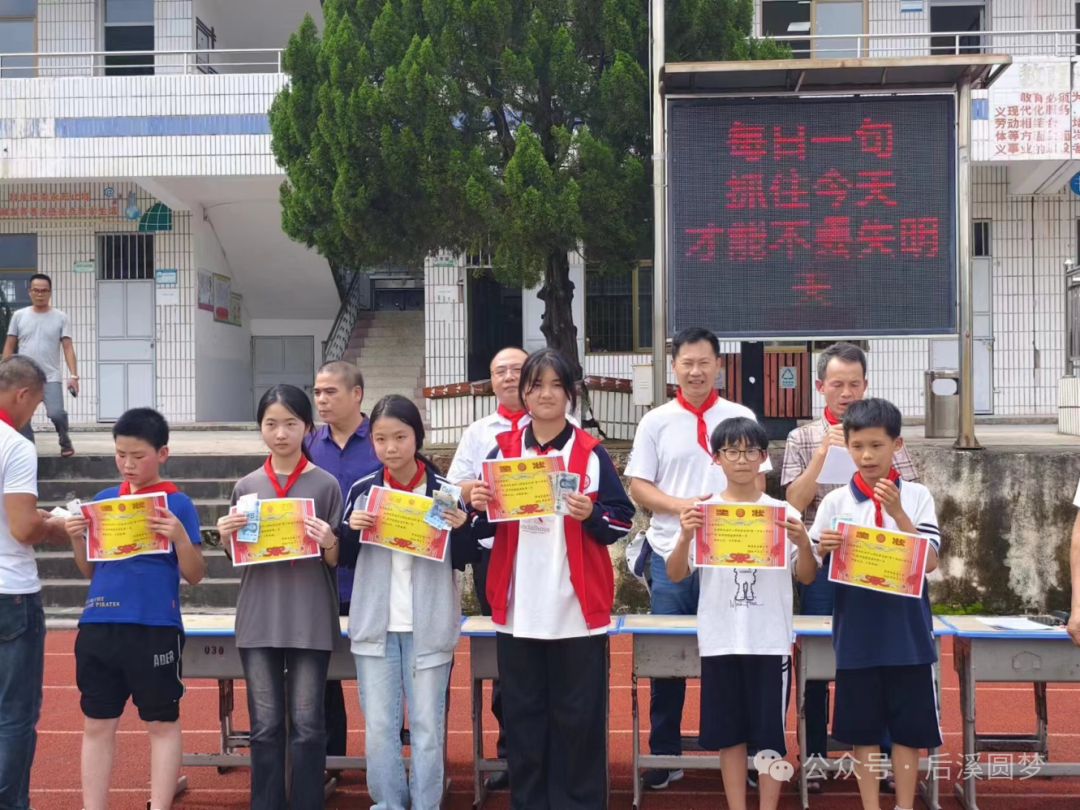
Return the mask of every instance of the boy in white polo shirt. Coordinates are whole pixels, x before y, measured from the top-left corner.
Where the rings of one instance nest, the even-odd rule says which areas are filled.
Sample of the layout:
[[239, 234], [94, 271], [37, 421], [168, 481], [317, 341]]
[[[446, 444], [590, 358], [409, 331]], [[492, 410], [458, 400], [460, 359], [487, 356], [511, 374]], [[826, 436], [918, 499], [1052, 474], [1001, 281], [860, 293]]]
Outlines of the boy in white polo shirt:
[[[688, 328], [676, 334], [672, 342], [672, 368], [679, 386], [676, 399], [650, 411], [640, 420], [625, 474], [630, 480], [630, 495], [634, 502], [652, 513], [646, 544], [634, 565], [634, 575], [645, 576], [645, 563], [651, 556], [651, 612], [655, 615], [692, 615], [697, 612], [698, 578], [694, 574], [679, 583], [670, 582], [664, 564], [673, 551], [680, 529], [679, 517], [683, 510], [722, 491], [727, 483], [722, 469], [714, 463], [708, 440], [718, 423], [732, 417], [755, 418], [750, 408], [719, 398], [714, 385], [721, 366], [719, 341], [713, 333], [703, 328]], [[655, 679], [651, 682], [649, 747], [653, 755], [678, 755], [682, 754], [681, 719], [685, 696], [685, 681], [680, 679]], [[650, 770], [642, 777], [645, 787], [660, 790], [683, 776], [682, 770]], [[764, 473], [772, 469], [767, 456], [758, 479], [760, 490], [764, 489]]]
[[[878, 808], [880, 784], [874, 769], [880, 741], [886, 731], [893, 741], [892, 762], [896, 780], [896, 807], [901, 810], [913, 809], [917, 780], [919, 749], [940, 747], [941, 741], [934, 666], [937, 659], [927, 585], [924, 581], [922, 598], [908, 598], [843, 584], [836, 585], [833, 625], [833, 641], [837, 666], [832, 736], [853, 746], [860, 792], [864, 807]], [[841, 522], [925, 536], [930, 544], [926, 568], [928, 573], [937, 567], [940, 536], [933, 498], [924, 485], [902, 480], [893, 466], [893, 455], [902, 448], [900, 411], [884, 399], [868, 399], [851, 404], [843, 418], [845, 441], [858, 470], [848, 487], [829, 493], [821, 502], [811, 533], [819, 556], [825, 558], [841, 544], [841, 536], [834, 527]]]
[[[747, 749], [786, 755], [785, 720], [790, 690], [793, 599], [792, 572], [804, 583], [813, 582], [818, 565], [806, 530], [796, 509], [759, 491], [757, 479], [760, 467], [768, 452], [768, 437], [764, 428], [751, 418], [737, 417], [720, 422], [711, 435], [712, 456], [726, 476], [726, 487], [719, 495], [718, 501], [785, 507], [791, 570], [718, 567], [701, 567], [697, 633], [701, 660], [701, 693], [700, 746], [707, 750], [719, 750], [725, 794], [730, 810], [746, 810]], [[680, 537], [667, 561], [667, 574], [674, 583], [685, 579], [695, 567], [691, 555], [694, 532], [703, 525], [703, 511], [693, 506], [682, 512]], [[759, 775], [760, 809], [775, 810], [783, 784], [763, 770]]]

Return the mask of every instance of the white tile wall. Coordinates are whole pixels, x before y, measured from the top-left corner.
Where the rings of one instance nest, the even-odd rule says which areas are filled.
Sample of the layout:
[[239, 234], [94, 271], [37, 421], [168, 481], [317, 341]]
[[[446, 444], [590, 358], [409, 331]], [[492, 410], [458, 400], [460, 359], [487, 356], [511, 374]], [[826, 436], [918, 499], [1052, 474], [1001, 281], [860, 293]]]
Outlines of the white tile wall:
[[[97, 421], [96, 275], [92, 273], [74, 273], [73, 263], [96, 260], [96, 233], [135, 232], [137, 222], [120, 219], [80, 221], [2, 217], [0, 221], [0, 233], [37, 233], [38, 269], [52, 277], [54, 290], [53, 305], [67, 313], [72, 325], [74, 345], [81, 379], [82, 393], [75, 401], [65, 395], [71, 421], [75, 424], [92, 423]], [[180, 306], [156, 306], [157, 406], [170, 421], [190, 422], [195, 420], [195, 367], [193, 321], [197, 300], [196, 278], [191, 245], [191, 218], [188, 212], [173, 212], [173, 231], [155, 234], [155, 268], [178, 270]], [[144, 211], [157, 201], [133, 184], [111, 183], [52, 184], [4, 184], [5, 195], [63, 192], [90, 194], [91, 202], [103, 207], [107, 204], [104, 191], [107, 184], [115, 188], [117, 198], [125, 199], [128, 191], [135, 191], [138, 206]], [[35, 420], [35, 426], [49, 425], [42, 408]]]
[[159, 76], [15, 79], [0, 80], [0, 154], [4, 155], [4, 177], [17, 180], [58, 179], [95, 177], [110, 178], [157, 176], [278, 175], [282, 173], [271, 153], [269, 135], [206, 135], [114, 137], [57, 137], [56, 119], [155, 116], [264, 115], [286, 80], [282, 74], [163, 75]]
[[[157, 51], [167, 51], [188, 50], [195, 47], [195, 29], [193, 0], [155, 0], [154, 7], [155, 42], [153, 47]], [[156, 75], [184, 72], [185, 60], [183, 56], [167, 56], [155, 56]]]
[[[38, 34], [38, 53], [84, 53], [97, 50], [98, 36], [98, 16], [99, 0], [38, 0], [37, 30]], [[92, 74], [90, 61], [87, 57], [54, 58], [39, 60], [39, 67], [43, 76], [69, 75], [74, 76], [88, 76]]]

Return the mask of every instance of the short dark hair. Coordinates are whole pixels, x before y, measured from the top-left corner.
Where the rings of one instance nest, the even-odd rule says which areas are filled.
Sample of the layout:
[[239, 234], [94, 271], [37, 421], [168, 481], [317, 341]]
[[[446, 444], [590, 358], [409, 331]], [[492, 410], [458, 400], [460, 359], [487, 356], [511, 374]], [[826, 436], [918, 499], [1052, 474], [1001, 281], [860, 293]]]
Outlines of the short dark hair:
[[34, 273], [30, 278], [28, 282], [28, 287], [36, 280], [42, 280], [48, 283], [50, 291], [52, 290], [52, 282], [51, 277], [47, 275], [42, 273]]
[[151, 445], [155, 450], [159, 450], [168, 445], [169, 439], [169, 426], [162, 414], [151, 408], [140, 407], [131, 409], [125, 412], [117, 419], [112, 431], [114, 441], [120, 437], [136, 438], [144, 441]]
[[325, 363], [319, 368], [317, 374], [327, 373], [341, 377], [349, 386], [350, 388], [354, 387], [365, 388], [364, 379], [360, 369], [354, 364], [348, 361], [342, 360], [338, 360]]
[[5, 391], [23, 389], [42, 389], [46, 383], [46, 376], [41, 366], [33, 359], [25, 355], [14, 354], [0, 361], [0, 391]]
[[867, 371], [867, 363], [866, 356], [862, 349], [850, 342], [838, 342], [826, 348], [819, 357], [817, 367], [818, 380], [824, 381], [830, 361], [837, 359], [844, 363], [849, 364], [858, 363], [861, 367], [865, 379]]
[[708, 342], [716, 356], [720, 357], [720, 349], [719, 340], [713, 332], [700, 327], [691, 327], [682, 330], [675, 335], [672, 341], [672, 360], [676, 359], [681, 349], [685, 345], [701, 342]]
[[756, 421], [747, 417], [733, 417], [722, 420], [714, 429], [710, 438], [710, 445], [714, 455], [725, 447], [737, 447], [740, 443], [745, 443], [747, 449], [755, 447], [767, 451], [769, 447], [769, 440], [768, 435], [764, 427]]
[[846, 441], [852, 432], [875, 428], [883, 428], [891, 439], [899, 438], [901, 434], [902, 418], [900, 410], [893, 404], [885, 399], [877, 398], [868, 398], [850, 404], [842, 417], [845, 439]]
[[524, 406], [526, 394], [535, 389], [539, 384], [544, 371], [548, 369], [554, 371], [568, 397], [572, 410], [577, 408], [577, 391], [572, 368], [568, 360], [557, 350], [549, 347], [537, 351], [530, 354], [523, 365], [520, 377], [519, 388], [519, 395]]

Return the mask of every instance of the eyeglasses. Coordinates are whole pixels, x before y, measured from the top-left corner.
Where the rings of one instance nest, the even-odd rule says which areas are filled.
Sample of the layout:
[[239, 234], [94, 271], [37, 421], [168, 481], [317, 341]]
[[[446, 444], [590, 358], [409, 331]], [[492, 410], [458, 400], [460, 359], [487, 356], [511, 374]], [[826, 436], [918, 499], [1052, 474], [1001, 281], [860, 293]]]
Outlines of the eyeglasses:
[[741, 457], [745, 456], [746, 460], [751, 463], [759, 461], [764, 457], [764, 451], [759, 448], [751, 448], [743, 450], [732, 448], [723, 448], [720, 452], [725, 459], [732, 462], [738, 461]]
[[508, 367], [500, 366], [495, 369], [494, 373], [494, 377], [500, 379], [504, 379], [511, 376], [520, 376], [522, 366], [514, 366]]
[[47, 294], [51, 293], [51, 289], [33, 288], [29, 289], [30, 294]]

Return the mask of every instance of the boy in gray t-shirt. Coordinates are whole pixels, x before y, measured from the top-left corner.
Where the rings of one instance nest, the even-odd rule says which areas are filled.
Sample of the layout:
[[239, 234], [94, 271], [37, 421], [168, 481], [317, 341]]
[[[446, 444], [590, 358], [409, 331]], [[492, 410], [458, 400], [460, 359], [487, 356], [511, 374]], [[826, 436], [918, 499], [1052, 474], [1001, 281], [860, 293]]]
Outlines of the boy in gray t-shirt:
[[[44, 401], [48, 417], [56, 427], [63, 457], [73, 455], [74, 451], [69, 434], [68, 416], [64, 407], [63, 392], [65, 358], [70, 371], [68, 386], [78, 393], [79, 381], [68, 316], [62, 311], [51, 307], [51, 279], [43, 274], [36, 274], [31, 278], [29, 289], [33, 305], [16, 311], [11, 319], [3, 352], [5, 358], [17, 352], [38, 362], [45, 372]], [[29, 422], [21, 432], [33, 442], [35, 437]]]

